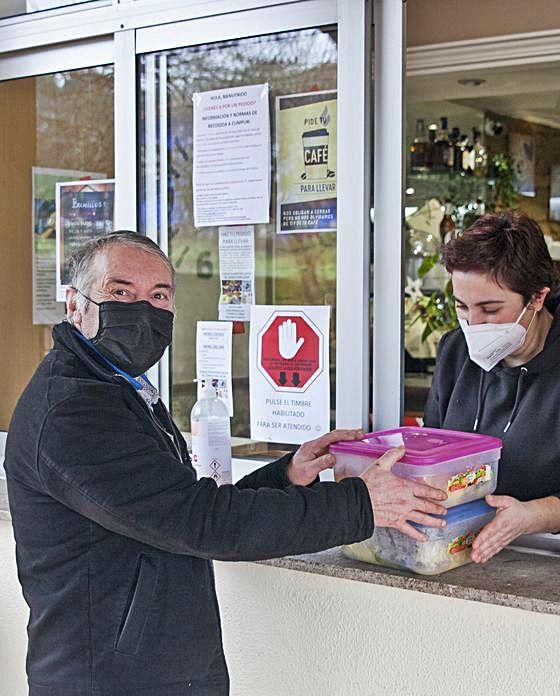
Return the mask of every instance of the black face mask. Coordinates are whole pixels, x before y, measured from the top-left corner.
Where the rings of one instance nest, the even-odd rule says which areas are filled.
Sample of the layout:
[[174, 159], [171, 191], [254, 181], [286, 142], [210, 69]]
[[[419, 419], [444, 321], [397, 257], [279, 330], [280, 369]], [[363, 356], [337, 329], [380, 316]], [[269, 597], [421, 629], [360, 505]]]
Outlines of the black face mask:
[[81, 293], [87, 299], [99, 307], [99, 328], [97, 334], [91, 340], [100, 353], [122, 370], [132, 376], [141, 375], [161, 358], [167, 346], [171, 343], [174, 315], [171, 311], [155, 307], [147, 301], [126, 302], [108, 301], [98, 303]]

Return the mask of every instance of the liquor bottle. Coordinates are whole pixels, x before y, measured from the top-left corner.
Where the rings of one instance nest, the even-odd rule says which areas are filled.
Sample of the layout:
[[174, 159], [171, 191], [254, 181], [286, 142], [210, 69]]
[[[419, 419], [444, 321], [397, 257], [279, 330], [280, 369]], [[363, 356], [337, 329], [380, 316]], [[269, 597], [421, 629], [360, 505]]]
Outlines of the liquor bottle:
[[434, 144], [434, 164], [433, 168], [437, 171], [450, 171], [453, 167], [454, 150], [449, 139], [448, 128], [448, 121], [447, 117], [443, 116], [441, 118], [441, 127], [438, 131]]
[[462, 157], [461, 140], [460, 129], [457, 127], [453, 127], [450, 137], [450, 141], [453, 147], [453, 172], [460, 174], [462, 171]]
[[410, 146], [410, 166], [412, 172], [420, 172], [429, 171], [431, 164], [430, 150], [431, 146], [428, 137], [424, 120], [420, 118], [416, 120], [416, 134]]
[[488, 155], [486, 147], [481, 143], [481, 133], [477, 129], [473, 128], [473, 174], [476, 176], [482, 177], [486, 176], [488, 169]]
[[472, 175], [474, 170], [474, 146], [466, 134], [462, 136], [462, 170], [464, 175]]
[[232, 482], [231, 453], [231, 436], [229, 411], [224, 402], [219, 398], [211, 385], [207, 384], [202, 390], [200, 398], [193, 407], [191, 413], [192, 453], [193, 464], [198, 476], [212, 478], [220, 485]]
[[445, 244], [449, 241], [454, 238], [456, 229], [455, 221], [452, 216], [452, 205], [450, 201], [446, 199], [444, 207], [444, 215], [440, 223], [440, 236], [442, 244]]

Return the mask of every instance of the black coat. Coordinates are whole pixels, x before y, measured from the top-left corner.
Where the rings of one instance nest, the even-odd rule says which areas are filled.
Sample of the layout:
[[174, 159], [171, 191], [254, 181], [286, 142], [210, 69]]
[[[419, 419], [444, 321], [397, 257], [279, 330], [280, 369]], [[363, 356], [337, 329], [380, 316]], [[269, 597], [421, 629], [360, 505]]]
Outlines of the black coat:
[[551, 301], [548, 308], [555, 314], [543, 351], [523, 366], [512, 368], [504, 367], [500, 364], [487, 373], [470, 360], [465, 339], [461, 330], [457, 329], [443, 336], [440, 342], [434, 377], [425, 410], [424, 425], [434, 427], [465, 431], [475, 431], [503, 439], [503, 447], [498, 473], [497, 494], [508, 494], [523, 501], [560, 494], [560, 304]]
[[15, 409], [7, 440], [5, 460], [19, 576], [30, 611], [27, 669], [31, 696], [222, 696], [228, 693], [228, 676], [223, 650], [211, 559], [247, 561], [314, 551], [365, 539], [373, 533], [373, 518], [366, 486], [360, 478], [303, 487], [288, 485], [285, 458], [271, 463], [233, 485], [218, 487], [212, 479], [197, 480], [183, 438], [171, 422], [176, 444], [164, 428], [167, 419], [161, 403], [152, 412], [127, 381], [109, 371], [79, 339], [76, 331], [66, 322], [54, 328], [54, 349], [43, 360]]

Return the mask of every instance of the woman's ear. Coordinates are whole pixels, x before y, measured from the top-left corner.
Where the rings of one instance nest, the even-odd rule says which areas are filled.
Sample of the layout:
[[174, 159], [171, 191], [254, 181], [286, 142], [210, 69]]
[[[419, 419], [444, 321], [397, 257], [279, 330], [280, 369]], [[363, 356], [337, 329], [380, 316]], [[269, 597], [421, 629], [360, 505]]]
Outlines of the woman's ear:
[[546, 298], [550, 291], [550, 287], [543, 287], [540, 291], [536, 292], [531, 300], [528, 305], [528, 309], [533, 309], [536, 311], [540, 311], [544, 304]]

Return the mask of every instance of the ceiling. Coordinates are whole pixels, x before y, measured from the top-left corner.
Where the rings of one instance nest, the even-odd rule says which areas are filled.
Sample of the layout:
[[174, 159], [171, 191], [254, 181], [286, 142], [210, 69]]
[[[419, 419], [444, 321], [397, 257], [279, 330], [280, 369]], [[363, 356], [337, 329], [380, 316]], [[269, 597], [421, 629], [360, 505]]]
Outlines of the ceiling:
[[[471, 108], [480, 111], [489, 111], [560, 129], [560, 63], [543, 64], [437, 74], [432, 76], [410, 76], [407, 82], [407, 100], [415, 112], [420, 110], [428, 117], [435, 121], [442, 111], [441, 102], [445, 102], [446, 116], [460, 120], [462, 114], [473, 119]], [[479, 85], [460, 85], [459, 80], [485, 80]], [[434, 111], [432, 116], [430, 102], [440, 102], [433, 105]]]

